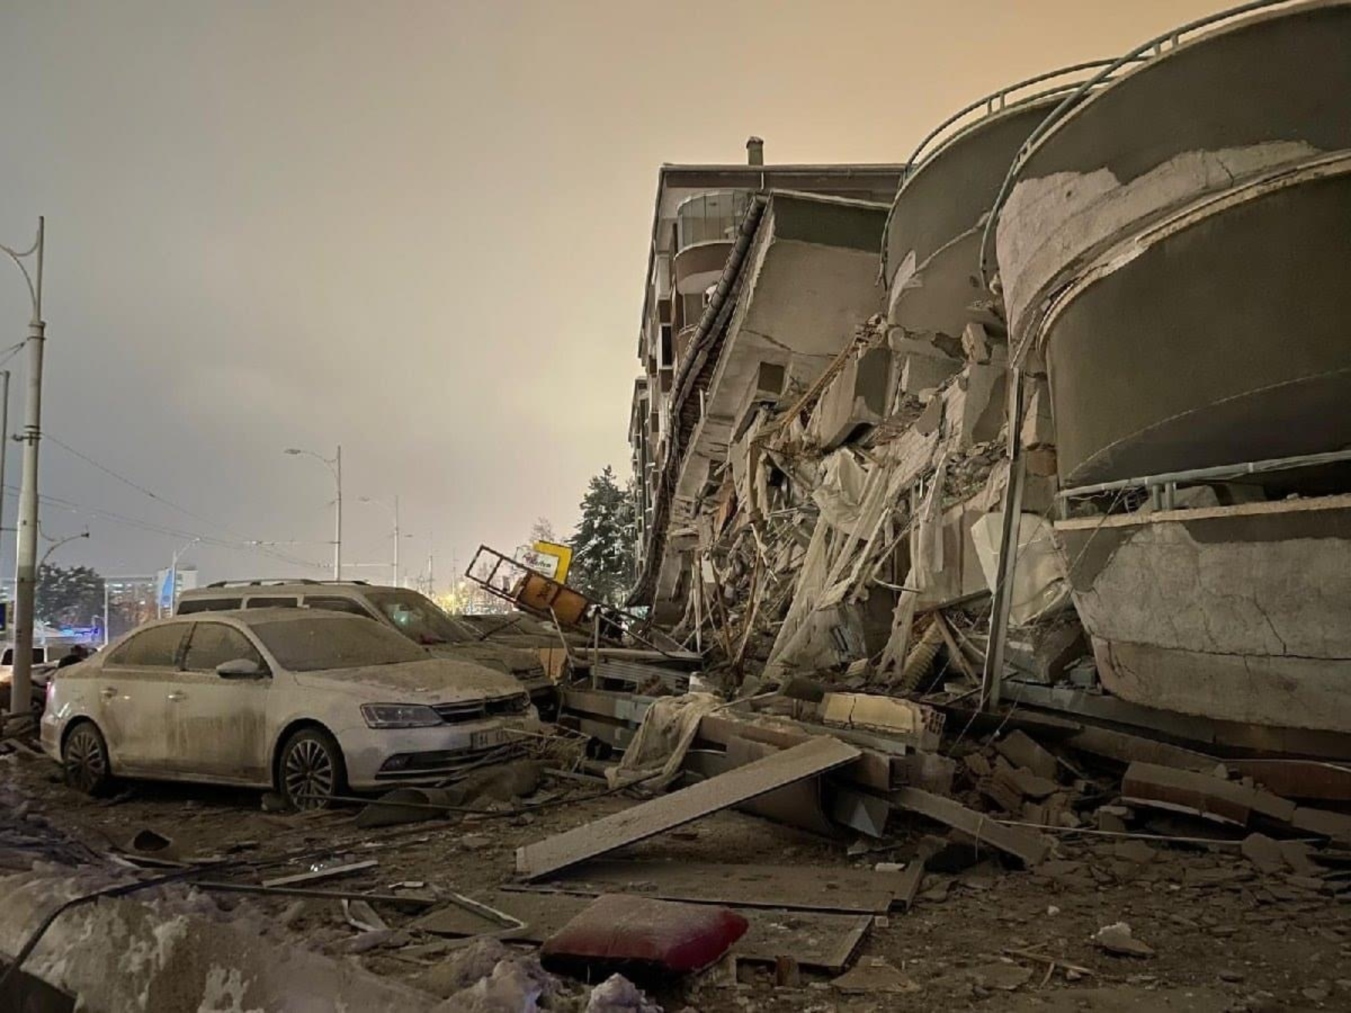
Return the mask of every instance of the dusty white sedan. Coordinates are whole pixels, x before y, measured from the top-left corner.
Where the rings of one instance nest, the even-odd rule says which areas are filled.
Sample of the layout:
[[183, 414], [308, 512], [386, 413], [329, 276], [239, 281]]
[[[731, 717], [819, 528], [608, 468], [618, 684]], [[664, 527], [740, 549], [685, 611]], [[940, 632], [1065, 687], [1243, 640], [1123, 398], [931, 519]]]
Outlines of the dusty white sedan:
[[100, 793], [112, 777], [194, 781], [274, 788], [298, 807], [322, 806], [333, 795], [403, 784], [433, 784], [538, 727], [538, 717], [520, 683], [511, 676], [468, 663], [434, 658], [399, 634], [365, 618], [316, 610], [259, 609], [197, 614], [147, 624], [85, 662], [61, 670], [49, 683], [40, 736], [46, 753], [63, 764], [69, 783], [85, 792]]

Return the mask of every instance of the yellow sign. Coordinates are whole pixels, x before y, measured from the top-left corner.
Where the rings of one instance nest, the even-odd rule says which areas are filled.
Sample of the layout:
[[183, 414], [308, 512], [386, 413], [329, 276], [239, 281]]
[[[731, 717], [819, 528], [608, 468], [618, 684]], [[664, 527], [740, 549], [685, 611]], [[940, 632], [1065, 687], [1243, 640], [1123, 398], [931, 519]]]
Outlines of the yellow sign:
[[550, 557], [556, 561], [551, 578], [559, 583], [565, 583], [572, 558], [572, 551], [569, 546], [561, 544], [543, 541], [536, 541], [533, 546], [534, 551], [542, 556]]

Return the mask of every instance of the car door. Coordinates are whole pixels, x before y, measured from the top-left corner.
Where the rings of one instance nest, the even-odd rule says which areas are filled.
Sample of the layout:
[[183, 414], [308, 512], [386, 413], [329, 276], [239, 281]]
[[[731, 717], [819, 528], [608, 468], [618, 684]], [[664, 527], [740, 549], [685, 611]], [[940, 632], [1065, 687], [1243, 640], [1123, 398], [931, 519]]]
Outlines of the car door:
[[255, 662], [264, 673], [268, 669], [260, 652], [245, 633], [228, 623], [203, 618], [192, 625], [180, 673], [176, 673], [174, 690], [169, 693], [169, 735], [175, 770], [184, 775], [238, 783], [261, 784], [269, 782], [267, 703], [272, 683], [269, 677], [244, 678], [220, 676], [215, 669], [225, 662], [247, 660]]
[[170, 623], [154, 626], [134, 634], [113, 650], [103, 662], [98, 675], [93, 681], [91, 704], [95, 719], [105, 736], [114, 770], [121, 773], [154, 775], [163, 772], [169, 757], [169, 744], [166, 732], [167, 697], [177, 672], [181, 649], [188, 631], [188, 623]]

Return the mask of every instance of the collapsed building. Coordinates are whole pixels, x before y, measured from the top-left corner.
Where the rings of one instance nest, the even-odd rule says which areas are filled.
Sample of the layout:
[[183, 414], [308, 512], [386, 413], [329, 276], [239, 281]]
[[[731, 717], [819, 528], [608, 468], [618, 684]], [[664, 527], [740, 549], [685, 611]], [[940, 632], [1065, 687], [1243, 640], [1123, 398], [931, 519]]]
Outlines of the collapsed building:
[[[980, 687], [981, 700], [1061, 710], [1232, 748], [1346, 756], [1351, 714], [1339, 695], [1351, 666], [1351, 514], [1347, 263], [1351, 248], [1350, 3], [1272, 1], [1188, 25], [1121, 56], [1041, 75], [977, 100], [938, 126], [902, 166], [765, 167], [755, 138], [750, 167], [663, 169], [658, 191], [631, 434], [640, 500], [640, 576], [632, 602], [757, 685], [807, 673], [889, 693]], [[692, 234], [693, 209], [717, 219], [713, 233]]]

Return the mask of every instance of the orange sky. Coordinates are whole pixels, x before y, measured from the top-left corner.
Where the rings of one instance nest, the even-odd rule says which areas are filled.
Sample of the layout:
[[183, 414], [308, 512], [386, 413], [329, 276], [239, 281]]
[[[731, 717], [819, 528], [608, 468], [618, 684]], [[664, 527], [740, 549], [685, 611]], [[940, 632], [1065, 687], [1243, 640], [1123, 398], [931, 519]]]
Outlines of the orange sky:
[[[1009, 82], [1061, 65], [1113, 54], [1226, 4], [1205, 0], [1006, 0], [659, 3], [634, 0], [415, 2], [2, 2], [0, 6], [0, 242], [25, 244], [38, 213], [49, 216], [47, 428], [59, 438], [195, 515], [157, 504], [50, 444], [44, 449], [44, 491], [82, 505], [147, 520], [154, 532], [80, 512], [48, 510], [43, 529], [56, 537], [90, 526], [94, 537], [62, 550], [62, 559], [125, 574], [164, 565], [184, 534], [297, 543], [284, 550], [320, 563], [328, 557], [330, 482], [315, 462], [282, 457], [283, 446], [345, 447], [349, 561], [374, 563], [390, 558], [387, 515], [356, 498], [402, 496], [408, 565], [434, 545], [440, 574], [483, 541], [510, 550], [541, 513], [570, 529], [588, 476], [608, 463], [627, 471], [626, 427], [656, 169], [661, 162], [743, 161], [746, 135], [764, 136], [768, 162], [901, 161], [927, 129], [961, 105]], [[241, 550], [194, 549], [195, 558], [215, 576], [321, 575]], [[5, 267], [0, 279], [0, 328], [20, 341], [27, 316], [19, 275]], [[19, 375], [10, 419], [20, 418]]]

